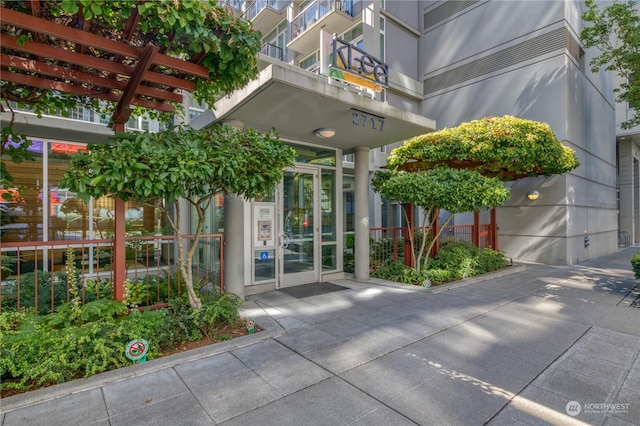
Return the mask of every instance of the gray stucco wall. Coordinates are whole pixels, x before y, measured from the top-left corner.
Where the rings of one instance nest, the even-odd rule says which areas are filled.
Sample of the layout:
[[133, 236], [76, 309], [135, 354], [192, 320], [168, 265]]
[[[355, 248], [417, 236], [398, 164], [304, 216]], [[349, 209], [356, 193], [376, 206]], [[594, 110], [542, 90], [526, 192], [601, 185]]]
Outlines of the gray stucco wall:
[[[575, 48], [579, 30], [567, 25], [579, 15], [580, 2], [559, 2], [516, 1], [512, 2], [467, 2], [469, 6], [426, 30], [422, 40], [424, 64], [425, 96], [419, 112], [436, 120], [439, 128], [456, 126], [463, 122], [488, 116], [511, 115], [549, 123], [560, 140], [574, 149], [582, 165], [571, 173], [547, 178], [524, 179], [510, 184], [513, 196], [498, 210], [499, 248], [515, 259], [535, 261], [553, 264], [571, 264], [616, 251], [617, 245], [616, 165], [615, 158], [615, 120], [612, 100], [610, 76], [604, 73], [593, 76], [585, 67], [584, 59]], [[451, 79], [433, 79], [439, 74], [468, 64], [470, 72], [450, 73]], [[501, 69], [481, 59], [491, 56], [505, 62]], [[525, 195], [531, 188], [540, 191], [539, 200], [529, 201]], [[427, 13], [445, 3], [425, 7]], [[587, 248], [584, 243], [585, 234], [591, 241]], [[484, 74], [478, 72], [483, 67], [490, 71]], [[534, 51], [526, 43], [533, 40]]]
[[387, 44], [386, 55], [385, 61], [389, 66], [393, 70], [408, 76], [416, 80], [420, 79], [419, 55], [415, 54], [419, 51], [419, 38], [406, 30], [392, 21], [388, 19], [386, 25], [385, 35], [389, 40], [393, 40], [394, 46], [403, 46], [400, 48], [389, 48], [389, 44]]

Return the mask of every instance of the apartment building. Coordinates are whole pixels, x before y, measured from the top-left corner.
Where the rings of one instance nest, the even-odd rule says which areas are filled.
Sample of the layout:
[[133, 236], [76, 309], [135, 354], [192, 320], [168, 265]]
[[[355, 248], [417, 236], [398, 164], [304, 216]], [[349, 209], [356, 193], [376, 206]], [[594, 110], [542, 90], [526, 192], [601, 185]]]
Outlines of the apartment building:
[[[309, 0], [223, 1], [239, 16], [249, 20], [263, 35], [263, 47], [259, 59], [260, 75], [246, 87], [219, 100], [213, 108], [192, 108], [191, 125], [200, 128], [221, 123], [266, 131], [273, 128], [299, 153], [295, 167], [288, 171], [276, 191], [263, 199], [247, 201], [229, 197], [209, 213], [208, 230], [225, 230], [225, 283], [228, 290], [243, 296], [282, 287], [343, 277], [344, 234], [353, 233], [356, 245], [355, 276], [363, 280], [369, 277], [368, 251], [369, 228], [401, 224], [400, 207], [392, 200], [384, 200], [369, 190], [371, 172], [384, 164], [391, 149], [410, 137], [486, 116], [512, 115], [550, 123], [559, 139], [575, 150], [582, 165], [571, 173], [547, 178], [524, 179], [509, 184], [513, 197], [497, 210], [499, 249], [514, 259], [562, 265], [572, 264], [618, 250], [618, 213], [615, 101], [610, 73], [591, 74], [588, 65], [591, 53], [582, 50], [580, 40], [582, 1], [471, 1]], [[108, 132], [76, 123], [47, 133], [46, 128], [57, 126], [30, 119], [32, 136], [58, 138], [71, 144], [83, 142], [91, 132], [105, 136]], [[638, 191], [638, 169], [636, 160], [631, 163], [635, 184], [620, 183], [620, 226], [637, 235], [640, 231], [638, 220], [638, 196], [627, 198], [623, 191]], [[620, 152], [633, 159], [639, 143], [637, 133], [620, 136]], [[455, 216], [456, 225], [473, 222], [471, 214]], [[540, 195], [533, 201], [526, 196], [535, 190]]]

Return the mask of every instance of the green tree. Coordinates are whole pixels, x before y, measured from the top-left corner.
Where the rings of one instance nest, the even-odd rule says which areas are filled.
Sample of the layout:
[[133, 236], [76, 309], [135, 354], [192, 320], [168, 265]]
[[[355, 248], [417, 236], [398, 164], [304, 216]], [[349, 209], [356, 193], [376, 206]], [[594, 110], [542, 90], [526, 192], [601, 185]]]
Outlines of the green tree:
[[[65, 173], [61, 181], [62, 185], [77, 193], [84, 200], [93, 197], [111, 196], [126, 201], [131, 199], [144, 203], [153, 198], [164, 201], [160, 208], [175, 233], [179, 253], [178, 266], [186, 286], [191, 307], [198, 310], [202, 304], [193, 286], [192, 262], [204, 224], [205, 213], [215, 195], [224, 192], [238, 195], [248, 199], [269, 193], [282, 178], [284, 168], [293, 165], [296, 153], [283, 143], [273, 131], [263, 135], [251, 129], [237, 129], [226, 125], [199, 130], [183, 127], [158, 133], [127, 134], [122, 132], [114, 136], [112, 144], [90, 144], [86, 153], [81, 151], [71, 157], [72, 165]], [[180, 199], [185, 199], [197, 214], [198, 220], [192, 244], [187, 250], [181, 237], [185, 233], [180, 226], [181, 218]]]
[[[530, 176], [548, 176], [567, 172], [577, 167], [579, 163], [573, 150], [564, 146], [555, 136], [548, 124], [508, 116], [484, 118], [410, 139], [404, 145], [393, 150], [388, 158], [385, 170], [376, 172], [372, 181], [373, 189], [389, 199], [410, 203], [424, 209], [425, 217], [421, 227], [424, 236], [416, 260], [416, 269], [420, 270], [422, 257], [430, 251], [438, 237], [452, 216], [442, 225], [437, 236], [427, 244], [427, 235], [431, 232], [437, 210], [444, 209], [453, 214], [497, 207], [509, 198], [511, 192], [503, 186], [503, 182]], [[413, 237], [410, 231], [412, 250], [415, 254]]]
[[595, 0], [586, 0], [586, 9], [582, 15], [582, 19], [590, 25], [585, 27], [581, 33], [581, 38], [586, 48], [594, 47], [600, 50], [601, 54], [593, 58], [590, 62], [592, 72], [597, 72], [601, 69], [617, 72], [623, 80], [620, 87], [615, 89], [617, 95], [617, 101], [628, 103], [635, 111], [633, 116], [621, 124], [623, 129], [629, 129], [640, 124], [640, 13], [635, 0], [616, 1], [600, 9]]
[[[424, 210], [424, 217], [421, 227], [423, 237], [415, 259], [416, 270], [420, 272], [423, 256], [430, 251], [442, 231], [452, 218], [454, 214], [491, 208], [498, 206], [509, 198], [510, 192], [499, 179], [486, 177], [473, 170], [455, 169], [443, 166], [438, 166], [432, 169], [415, 172], [393, 171], [379, 171], [375, 173], [372, 182], [374, 190], [380, 193], [383, 197], [394, 200], [398, 200], [418, 206]], [[428, 238], [434, 225], [438, 209], [445, 209], [451, 214], [439, 229], [437, 235], [432, 239]], [[413, 233], [409, 232], [412, 253], [416, 253]], [[425, 256], [425, 265], [429, 257]]]

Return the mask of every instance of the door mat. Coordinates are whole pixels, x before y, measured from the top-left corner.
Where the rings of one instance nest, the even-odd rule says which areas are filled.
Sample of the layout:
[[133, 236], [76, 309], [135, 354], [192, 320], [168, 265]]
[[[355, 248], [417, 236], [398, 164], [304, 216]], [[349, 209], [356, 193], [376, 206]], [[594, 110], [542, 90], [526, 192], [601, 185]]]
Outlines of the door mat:
[[318, 282], [290, 287], [289, 287], [278, 290], [288, 295], [298, 299], [320, 295], [348, 289], [347, 287], [343, 287], [338, 285], [326, 282]]

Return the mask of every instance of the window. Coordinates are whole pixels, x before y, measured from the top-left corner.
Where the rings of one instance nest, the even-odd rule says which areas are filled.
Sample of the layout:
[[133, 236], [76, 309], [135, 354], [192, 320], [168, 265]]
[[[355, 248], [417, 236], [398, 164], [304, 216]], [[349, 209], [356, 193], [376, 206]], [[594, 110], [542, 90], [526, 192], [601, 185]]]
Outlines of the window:
[[343, 163], [349, 163], [353, 164], [355, 159], [355, 154], [352, 153], [350, 154], [343, 155]]
[[314, 72], [319, 68], [318, 61], [319, 63], [318, 55], [319, 57], [319, 51], [316, 51], [311, 55], [300, 62], [300, 68], [301, 68]]
[[355, 27], [348, 31], [344, 33], [342, 39], [349, 43], [351, 43], [358, 38], [362, 38], [363, 30], [363, 24], [361, 23]]

